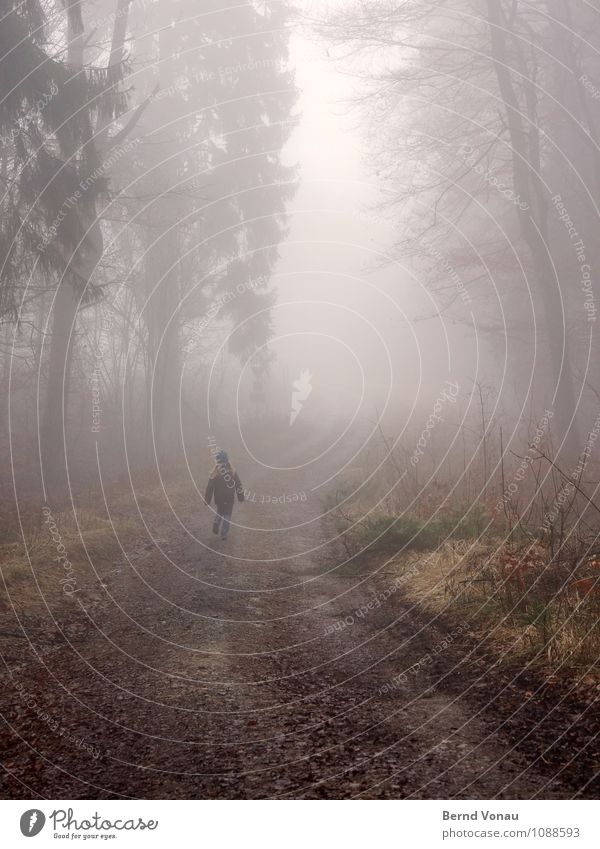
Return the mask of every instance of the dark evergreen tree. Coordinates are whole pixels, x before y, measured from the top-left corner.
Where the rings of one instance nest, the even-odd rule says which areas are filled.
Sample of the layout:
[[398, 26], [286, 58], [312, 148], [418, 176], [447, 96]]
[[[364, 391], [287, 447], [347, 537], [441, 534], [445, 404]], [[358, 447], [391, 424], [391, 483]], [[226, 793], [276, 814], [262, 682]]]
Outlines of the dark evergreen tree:
[[[107, 196], [110, 155], [116, 140], [103, 131], [123, 112], [127, 101], [121, 85], [124, 70], [118, 43], [114, 43], [107, 68], [85, 68], [85, 34], [81, 0], [65, 0], [67, 53], [66, 61], [49, 52], [43, 9], [38, 0], [21, 3], [4, 0], [0, 3], [0, 67], [4, 96], [0, 104], [0, 133], [2, 137], [3, 213], [0, 225], [0, 313], [13, 320], [17, 319], [24, 286], [33, 272], [42, 287], [55, 288], [47, 390], [42, 431], [42, 460], [46, 488], [62, 494], [65, 488], [64, 429], [69, 387], [73, 331], [79, 304], [99, 296], [91, 277], [102, 255], [102, 234], [99, 217], [100, 202]], [[103, 139], [102, 150], [96, 139]]]
[[268, 339], [272, 302], [269, 283], [286, 227], [285, 205], [295, 191], [295, 169], [282, 164], [282, 150], [294, 126], [293, 108], [297, 98], [293, 74], [287, 67], [289, 31], [285, 4], [239, 4], [234, 11], [222, 0], [211, 0], [199, 10], [194, 0], [181, 0], [174, 4], [155, 3], [138, 12], [140, 25], [159, 36], [144, 40], [147, 52], [137, 58], [149, 67], [143, 82], [147, 95], [159, 86], [152, 108], [147, 111], [143, 124], [144, 169], [137, 186], [146, 229], [143, 316], [148, 328], [153, 402], [150, 407], [155, 439], [164, 451], [180, 428], [173, 420], [178, 408], [180, 328], [204, 317], [212, 303], [221, 301], [218, 318], [234, 322], [229, 348], [240, 356]]

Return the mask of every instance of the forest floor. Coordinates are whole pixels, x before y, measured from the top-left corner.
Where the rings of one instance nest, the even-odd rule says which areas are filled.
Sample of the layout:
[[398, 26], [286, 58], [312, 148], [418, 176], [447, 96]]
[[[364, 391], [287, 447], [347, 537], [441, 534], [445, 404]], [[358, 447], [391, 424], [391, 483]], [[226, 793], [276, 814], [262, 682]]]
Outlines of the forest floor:
[[[253, 528], [234, 527], [227, 543], [212, 537], [209, 511], [196, 499], [182, 498], [176, 517], [150, 502], [143, 515], [153, 537], [143, 533], [113, 560], [109, 573], [79, 578], [82, 589], [65, 608], [48, 608], [45, 624], [26, 629], [27, 639], [2, 640], [1, 745], [4, 768], [0, 793], [5, 798], [561, 798], [598, 796], [598, 710], [558, 685], [493, 667], [488, 646], [471, 634], [467, 623], [433, 620], [405, 597], [406, 563], [365, 557], [347, 564], [331, 523], [313, 501], [261, 504], [262, 494], [278, 490], [268, 476], [254, 483], [256, 500], [237, 507], [234, 519]], [[20, 630], [12, 610], [0, 622], [5, 635]], [[296, 490], [310, 492], [310, 481], [295, 471]]]

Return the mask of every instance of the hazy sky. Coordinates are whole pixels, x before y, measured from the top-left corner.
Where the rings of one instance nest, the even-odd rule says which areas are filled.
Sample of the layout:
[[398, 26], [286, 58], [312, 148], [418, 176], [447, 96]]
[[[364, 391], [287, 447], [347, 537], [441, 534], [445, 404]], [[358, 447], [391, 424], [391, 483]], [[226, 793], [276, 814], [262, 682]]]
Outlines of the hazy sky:
[[351, 103], [361, 83], [327, 55], [326, 48], [299, 31], [292, 39], [291, 55], [301, 96], [298, 106], [302, 119], [287, 148], [287, 159], [300, 165], [300, 189], [290, 206], [291, 228], [274, 281], [280, 295], [275, 315], [275, 337], [270, 346], [285, 367], [285, 378], [295, 379], [304, 368], [314, 374], [314, 395], [321, 389], [321, 401], [335, 411], [353, 411], [365, 386], [364, 411], [368, 415], [384, 405], [391, 384], [410, 406], [415, 398], [428, 403], [448, 374], [448, 346], [445, 327], [439, 321], [416, 323], [406, 320], [434, 310], [421, 282], [397, 265], [382, 263], [386, 250], [398, 234], [373, 211], [381, 192], [376, 176], [369, 171], [366, 137], [359, 131], [359, 116]]

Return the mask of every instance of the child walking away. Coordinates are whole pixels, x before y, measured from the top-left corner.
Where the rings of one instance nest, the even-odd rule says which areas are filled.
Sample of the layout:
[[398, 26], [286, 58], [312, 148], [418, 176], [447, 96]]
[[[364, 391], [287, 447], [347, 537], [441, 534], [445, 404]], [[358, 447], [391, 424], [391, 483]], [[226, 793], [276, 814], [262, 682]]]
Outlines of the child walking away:
[[226, 540], [229, 532], [231, 517], [233, 510], [236, 494], [240, 502], [244, 501], [244, 493], [239, 476], [231, 466], [227, 452], [221, 449], [216, 455], [216, 464], [210, 476], [205, 495], [205, 501], [209, 506], [214, 496], [216, 510], [215, 519], [213, 525], [213, 531], [215, 535], [221, 534], [221, 539]]

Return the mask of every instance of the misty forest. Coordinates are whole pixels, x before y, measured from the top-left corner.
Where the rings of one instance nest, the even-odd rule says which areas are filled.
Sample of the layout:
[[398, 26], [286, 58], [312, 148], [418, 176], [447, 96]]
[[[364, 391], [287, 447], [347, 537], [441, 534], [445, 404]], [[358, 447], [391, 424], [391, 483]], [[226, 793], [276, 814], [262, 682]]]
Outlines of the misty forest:
[[600, 789], [600, 345], [597, 337], [600, 249], [600, 2], [585, 0], [0, 0], [0, 627], [2, 796], [6, 798], [439, 799], [593, 798]]

